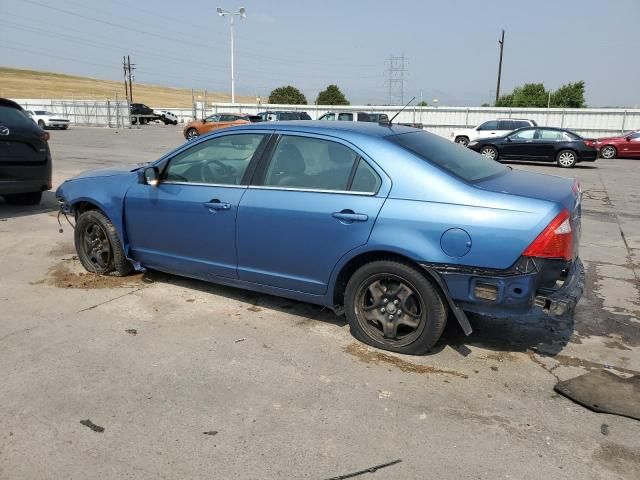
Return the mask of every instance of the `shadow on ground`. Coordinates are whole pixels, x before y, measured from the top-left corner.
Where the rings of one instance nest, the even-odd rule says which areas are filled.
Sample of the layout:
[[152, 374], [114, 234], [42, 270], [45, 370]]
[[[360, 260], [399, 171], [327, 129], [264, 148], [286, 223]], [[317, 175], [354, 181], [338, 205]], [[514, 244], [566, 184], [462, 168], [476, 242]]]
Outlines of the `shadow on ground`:
[[58, 210], [58, 204], [55, 197], [55, 193], [51, 191], [43, 192], [42, 200], [39, 205], [27, 206], [11, 205], [7, 204], [0, 196], [0, 220], [5, 219], [14, 218], [50, 212]]
[[[573, 332], [573, 319], [552, 319], [539, 310], [529, 315], [504, 319], [499, 319], [474, 315], [470, 317], [474, 331], [469, 337], [465, 336], [454, 317], [450, 317], [443, 335], [430, 354], [437, 354], [448, 345], [464, 355], [468, 354], [468, 346], [476, 346], [499, 352], [524, 352], [531, 350], [548, 355], [554, 355], [560, 352], [568, 342]], [[302, 322], [320, 321], [342, 327], [347, 324], [344, 316], [339, 317], [328, 308], [278, 297], [171, 275], [155, 271], [147, 271], [144, 277], [146, 281], [164, 283], [221, 296], [247, 303], [259, 308], [264, 308], [298, 316]]]

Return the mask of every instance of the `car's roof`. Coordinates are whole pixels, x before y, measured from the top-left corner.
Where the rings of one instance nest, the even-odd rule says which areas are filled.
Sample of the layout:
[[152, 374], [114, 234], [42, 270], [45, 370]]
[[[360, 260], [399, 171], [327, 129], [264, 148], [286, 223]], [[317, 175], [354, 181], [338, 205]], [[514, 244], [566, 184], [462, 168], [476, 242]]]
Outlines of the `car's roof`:
[[3, 98], [0, 98], [0, 105], [14, 108], [19, 110], [23, 110], [21, 106], [17, 103], [11, 100]]
[[409, 127], [398, 125], [387, 126], [378, 124], [373, 122], [332, 122], [313, 120], [307, 121], [284, 121], [272, 123], [262, 122], [235, 128], [250, 129], [250, 128], [259, 129], [265, 129], [311, 133], [334, 133], [338, 132], [355, 133], [375, 137], [382, 137], [406, 133], [416, 132], [421, 130]]

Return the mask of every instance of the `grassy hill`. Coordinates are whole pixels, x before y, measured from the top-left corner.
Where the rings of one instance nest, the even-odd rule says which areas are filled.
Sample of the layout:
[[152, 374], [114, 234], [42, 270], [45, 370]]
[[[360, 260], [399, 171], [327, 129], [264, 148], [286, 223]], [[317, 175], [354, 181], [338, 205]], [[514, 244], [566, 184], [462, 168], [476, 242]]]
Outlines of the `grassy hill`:
[[[87, 77], [4, 67], [0, 67], [0, 97], [8, 98], [81, 99], [109, 99], [114, 100], [117, 93], [119, 99], [124, 99], [124, 85], [123, 81], [104, 80]], [[134, 82], [133, 87], [134, 101], [156, 107], [180, 107], [189, 108], [191, 104], [191, 89], [174, 88]], [[230, 102], [230, 94], [207, 92], [207, 102]], [[236, 96], [236, 101], [250, 103], [255, 102], [255, 98], [251, 96]], [[203, 96], [203, 91], [195, 91], [194, 95], [198, 101], [198, 95]]]

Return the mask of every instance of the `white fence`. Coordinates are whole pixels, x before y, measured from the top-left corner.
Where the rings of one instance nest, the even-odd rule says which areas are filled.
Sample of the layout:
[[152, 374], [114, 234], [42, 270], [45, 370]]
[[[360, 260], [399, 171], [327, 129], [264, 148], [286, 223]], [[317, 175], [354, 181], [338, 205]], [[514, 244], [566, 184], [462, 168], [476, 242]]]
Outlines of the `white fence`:
[[[539, 125], [566, 128], [586, 137], [599, 137], [618, 134], [624, 131], [640, 129], [640, 109], [570, 109], [475, 107], [416, 107], [410, 106], [400, 113], [394, 123], [421, 123], [426, 130], [448, 138], [454, 130], [473, 127], [485, 121], [497, 118], [519, 118], [535, 120]], [[197, 111], [198, 118], [208, 114], [221, 112], [254, 114], [268, 110], [291, 110], [306, 111], [313, 119], [317, 119], [328, 111], [360, 111], [386, 113], [391, 119], [402, 107], [396, 106], [347, 106], [343, 107], [307, 105], [278, 105], [224, 104], [214, 104], [204, 112], [201, 106], [194, 110], [166, 109], [173, 112], [186, 121], [193, 117], [193, 111]]]
[[44, 110], [69, 119], [73, 125], [115, 127], [126, 127], [130, 125], [129, 107], [126, 101], [96, 100], [61, 100], [15, 99], [25, 110], [37, 111]]
[[[640, 109], [570, 109], [471, 107], [419, 107], [409, 106], [396, 117], [395, 123], [420, 123], [429, 131], [449, 138], [454, 130], [475, 126], [487, 120], [498, 118], [521, 118], [535, 120], [539, 125], [566, 128], [587, 137], [599, 137], [618, 134], [625, 131], [640, 129]], [[17, 99], [25, 109], [36, 110], [47, 110], [67, 117], [76, 125], [123, 127], [130, 126], [127, 102], [122, 101], [64, 100]], [[191, 108], [181, 109], [152, 106], [155, 110], [167, 110], [176, 114], [182, 122], [188, 122], [195, 117], [201, 118], [212, 113], [222, 112], [255, 114], [267, 110], [293, 110], [306, 111], [313, 119], [317, 119], [328, 111], [360, 111], [386, 113], [390, 118], [400, 110], [400, 106], [347, 106], [341, 107], [313, 105], [301, 105], [213, 104], [205, 108], [201, 102]]]

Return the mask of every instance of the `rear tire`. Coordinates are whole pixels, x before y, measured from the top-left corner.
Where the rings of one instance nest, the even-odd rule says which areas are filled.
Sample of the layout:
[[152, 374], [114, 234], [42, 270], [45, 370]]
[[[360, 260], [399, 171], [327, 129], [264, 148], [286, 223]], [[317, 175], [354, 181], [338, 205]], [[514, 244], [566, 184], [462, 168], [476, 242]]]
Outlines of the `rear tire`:
[[353, 336], [363, 342], [378, 348], [404, 354], [419, 355], [427, 353], [439, 339], [445, 327], [447, 316], [447, 306], [439, 291], [423, 273], [410, 264], [393, 260], [381, 260], [368, 263], [358, 269], [348, 281], [345, 293], [345, 312]]
[[40, 204], [42, 197], [42, 192], [30, 192], [26, 193], [5, 195], [4, 196], [6, 203], [13, 205], [36, 205]]
[[67, 130], [69, 127], [69, 125], [66, 125], [62, 126], [63, 131], [64, 130]]
[[44, 130], [46, 127], [46, 125], [44, 121], [39, 119], [37, 123], [40, 128]]
[[561, 150], [556, 157], [556, 162], [560, 168], [572, 168], [576, 165], [577, 161], [577, 156], [575, 152], [571, 150]]
[[455, 138], [455, 143], [465, 146], [467, 146], [469, 143], [469, 138], [465, 136], [459, 136]]
[[100, 210], [88, 210], [79, 215], [74, 232], [75, 247], [80, 261], [86, 270], [93, 273], [104, 274], [114, 272], [119, 276], [126, 276], [133, 270], [132, 265], [127, 259], [117, 232], [111, 221]]
[[617, 156], [617, 152], [616, 148], [610, 145], [608, 145], [603, 147], [600, 151], [600, 154], [601, 158], [608, 159], [612, 159], [616, 157]]

